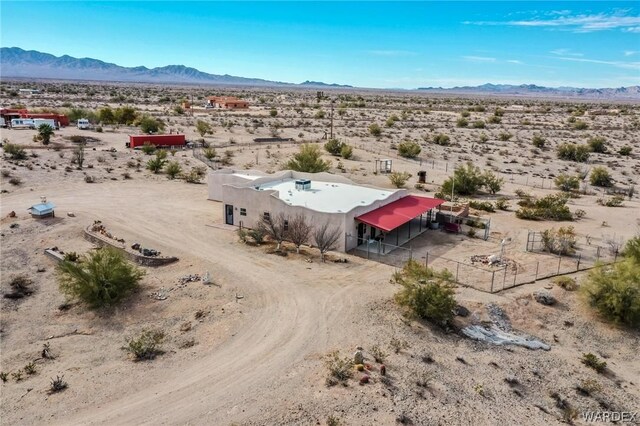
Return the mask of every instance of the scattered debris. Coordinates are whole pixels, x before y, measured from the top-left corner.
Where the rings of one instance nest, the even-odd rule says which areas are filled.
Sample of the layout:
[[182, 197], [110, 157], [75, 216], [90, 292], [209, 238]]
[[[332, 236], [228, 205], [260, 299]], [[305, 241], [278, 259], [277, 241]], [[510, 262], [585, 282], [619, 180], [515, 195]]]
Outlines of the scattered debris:
[[200, 275], [196, 274], [189, 274], [191, 275], [187, 275], [180, 277], [178, 281], [182, 284], [185, 284], [191, 282], [196, 282], [201, 280], [201, 279]]
[[12, 211], [6, 216], [10, 218], [15, 218], [16, 216], [16, 215], [15, 211]]
[[509, 259], [505, 257], [500, 258], [494, 255], [473, 255], [470, 259], [472, 264], [479, 263], [490, 266], [501, 268], [507, 267], [514, 271], [517, 270], [517, 263], [513, 260]]
[[168, 290], [163, 287], [158, 290], [151, 293], [150, 296], [156, 300], [162, 301], [167, 299], [169, 297], [168, 292]]
[[514, 334], [505, 332], [494, 326], [487, 328], [477, 325], [470, 325], [461, 330], [464, 335], [472, 339], [489, 343], [500, 346], [505, 345], [513, 345], [525, 347], [529, 349], [542, 349], [546, 351], [550, 350], [550, 346], [539, 340], [523, 336], [518, 336]]
[[72, 212], [67, 212], [67, 216], [70, 217], [75, 217], [75, 214]]
[[541, 290], [541, 291], [536, 292], [533, 294], [534, 298], [538, 303], [549, 306], [553, 305], [557, 302], [556, 301], [555, 297], [549, 292], [545, 290]]
[[99, 234], [123, 244], [125, 243], [125, 240], [117, 237], [108, 232], [105, 227], [102, 223], [101, 221], [96, 220], [92, 226], [91, 231]]
[[494, 303], [490, 303], [485, 306], [489, 315], [489, 316], [495, 325], [501, 330], [507, 332], [511, 331], [511, 324], [509, 319], [507, 315], [503, 309]]
[[9, 228], [12, 229], [18, 228], [19, 226], [19, 224], [17, 223], [14, 223], [10, 224]]

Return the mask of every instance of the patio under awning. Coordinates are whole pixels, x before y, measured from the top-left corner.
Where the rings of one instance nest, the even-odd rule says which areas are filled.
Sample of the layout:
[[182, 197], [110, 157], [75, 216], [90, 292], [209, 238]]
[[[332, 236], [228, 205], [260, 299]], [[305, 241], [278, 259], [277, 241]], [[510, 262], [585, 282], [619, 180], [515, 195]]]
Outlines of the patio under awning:
[[444, 203], [445, 200], [434, 198], [409, 195], [400, 199], [374, 210], [357, 217], [355, 219], [381, 230], [389, 232], [410, 221], [414, 218]]

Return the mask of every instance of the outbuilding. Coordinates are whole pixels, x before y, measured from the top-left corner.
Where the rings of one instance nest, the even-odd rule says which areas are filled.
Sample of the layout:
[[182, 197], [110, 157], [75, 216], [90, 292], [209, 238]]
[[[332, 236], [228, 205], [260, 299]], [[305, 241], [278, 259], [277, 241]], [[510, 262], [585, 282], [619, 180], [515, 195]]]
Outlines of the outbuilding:
[[32, 217], [37, 218], [55, 217], [55, 205], [51, 202], [47, 202], [43, 196], [41, 203], [31, 206], [28, 210]]
[[147, 144], [153, 145], [157, 147], [182, 147], [186, 145], [185, 134], [163, 134], [159, 135], [129, 135], [129, 141], [126, 146], [133, 149], [139, 148]]

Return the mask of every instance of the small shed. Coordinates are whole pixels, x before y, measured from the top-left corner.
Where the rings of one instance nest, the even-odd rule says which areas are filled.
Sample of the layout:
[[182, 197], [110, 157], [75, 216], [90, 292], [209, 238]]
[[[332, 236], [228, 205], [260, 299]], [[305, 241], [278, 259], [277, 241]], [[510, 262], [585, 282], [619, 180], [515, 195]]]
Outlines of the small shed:
[[31, 216], [36, 218], [55, 217], [55, 211], [54, 213], [55, 205], [51, 202], [44, 201], [40, 203], [32, 206], [27, 210], [30, 212]]

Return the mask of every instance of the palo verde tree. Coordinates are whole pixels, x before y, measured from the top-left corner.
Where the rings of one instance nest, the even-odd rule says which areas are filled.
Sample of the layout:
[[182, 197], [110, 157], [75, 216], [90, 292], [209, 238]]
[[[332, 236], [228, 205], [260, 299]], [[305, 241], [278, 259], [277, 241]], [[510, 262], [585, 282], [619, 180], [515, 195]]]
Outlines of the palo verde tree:
[[161, 120], [145, 115], [140, 120], [139, 126], [142, 132], [146, 134], [153, 134], [158, 133], [163, 130], [164, 130], [165, 126]]
[[76, 262], [65, 260], [59, 263], [56, 269], [57, 278], [61, 292], [73, 299], [76, 299], [86, 304], [93, 309], [115, 306], [135, 290], [144, 275], [144, 271], [127, 261], [121, 251], [110, 247], [105, 247], [89, 253]]
[[581, 286], [580, 290], [585, 301], [603, 317], [615, 323], [638, 328], [640, 324], [640, 235], [636, 235], [628, 241], [623, 252], [624, 258], [621, 262], [610, 265], [600, 265], [590, 271], [585, 283]]
[[54, 130], [53, 127], [48, 124], [44, 123], [46, 124], [41, 124], [38, 128], [38, 138], [42, 141], [43, 145], [48, 145], [50, 142], [51, 136], [55, 135], [54, 134]]
[[453, 192], [460, 195], [473, 195], [480, 191], [483, 187], [493, 194], [499, 192], [504, 181], [503, 179], [496, 176], [492, 171], [488, 170], [481, 172], [480, 168], [470, 162], [465, 165], [457, 167], [454, 172], [454, 176], [446, 179], [442, 186], [441, 192], [445, 195], [449, 195]]
[[322, 154], [317, 145], [302, 144], [298, 153], [294, 155], [292, 159], [285, 164], [285, 168], [288, 169], [301, 172], [315, 173], [328, 171], [330, 167], [330, 162], [321, 159]]
[[211, 125], [205, 121], [203, 120], [198, 120], [196, 123], [196, 130], [200, 136], [204, 138], [207, 134], [214, 134], [213, 129]]
[[428, 320], [440, 326], [446, 327], [453, 319], [453, 312], [456, 305], [454, 294], [452, 274], [446, 269], [440, 272], [431, 269], [412, 259], [408, 261], [403, 269], [393, 274], [393, 281], [403, 287], [395, 296], [396, 303], [407, 309], [409, 314], [418, 318]]

